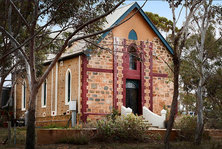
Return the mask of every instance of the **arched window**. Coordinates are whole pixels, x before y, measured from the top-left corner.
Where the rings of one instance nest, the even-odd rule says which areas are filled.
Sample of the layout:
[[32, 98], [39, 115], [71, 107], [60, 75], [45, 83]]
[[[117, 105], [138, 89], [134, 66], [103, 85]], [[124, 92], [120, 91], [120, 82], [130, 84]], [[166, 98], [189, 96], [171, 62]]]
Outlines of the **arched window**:
[[25, 111], [26, 109], [26, 83], [27, 82], [23, 81], [22, 88], [22, 111]]
[[65, 104], [68, 105], [70, 100], [71, 100], [71, 72], [69, 68], [66, 73], [66, 77], [65, 90]]
[[128, 49], [129, 55], [129, 69], [134, 70], [138, 69], [137, 68], [137, 60], [139, 56], [137, 52], [137, 48], [136, 43], [135, 45], [134, 43], [130, 45]]
[[137, 40], [137, 36], [136, 32], [132, 29], [129, 33], [128, 38], [129, 39], [133, 40]]
[[131, 81], [127, 81], [126, 86], [126, 88], [133, 89], [137, 89], [138, 88], [138, 84], [134, 83], [136, 82]]
[[47, 80], [45, 80], [42, 85], [42, 107], [46, 107], [47, 97]]

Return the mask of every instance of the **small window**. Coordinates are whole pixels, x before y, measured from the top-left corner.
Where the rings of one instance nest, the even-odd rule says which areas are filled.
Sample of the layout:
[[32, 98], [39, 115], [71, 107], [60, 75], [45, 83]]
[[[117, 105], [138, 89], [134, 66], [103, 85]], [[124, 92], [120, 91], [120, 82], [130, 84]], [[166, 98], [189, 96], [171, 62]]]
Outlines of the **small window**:
[[137, 40], [137, 36], [136, 32], [132, 29], [129, 33], [128, 38], [129, 39], [133, 40]]
[[66, 87], [65, 92], [66, 90], [65, 95], [65, 101], [66, 99], [65, 104], [68, 105], [70, 100], [71, 100], [71, 71], [68, 69], [66, 73], [66, 85], [65, 89]]
[[133, 70], [137, 70], [136, 69], [137, 62], [134, 55], [130, 54], [129, 55], [129, 68]]
[[136, 44], [131, 44], [129, 47], [128, 52], [129, 50], [129, 69], [134, 70], [138, 69], [137, 68], [137, 60], [139, 57], [138, 53], [137, 52]]
[[46, 79], [42, 85], [42, 107], [46, 107], [47, 97], [47, 81]]
[[22, 111], [25, 111], [26, 109], [26, 83], [27, 82], [23, 81], [22, 88]]
[[68, 92], [67, 90], [68, 98], [68, 103], [70, 100], [70, 90], [71, 92], [70, 87], [71, 81], [70, 83], [71, 79], [70, 72], [68, 74]]

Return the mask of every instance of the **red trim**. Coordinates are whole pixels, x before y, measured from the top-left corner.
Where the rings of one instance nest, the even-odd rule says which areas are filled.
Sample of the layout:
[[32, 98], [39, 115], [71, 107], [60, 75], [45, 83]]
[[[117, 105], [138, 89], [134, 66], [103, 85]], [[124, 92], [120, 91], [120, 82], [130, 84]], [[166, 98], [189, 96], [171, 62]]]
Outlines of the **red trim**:
[[153, 77], [160, 77], [167, 78], [168, 76], [168, 74], [163, 74], [157, 73], [153, 73]]
[[101, 72], [108, 73], [113, 73], [113, 70], [109, 69], [105, 69], [95, 68], [86, 68], [86, 71]]
[[84, 115], [110, 115], [112, 113], [94, 113], [84, 112]]
[[149, 80], [150, 84], [150, 88], [149, 86], [150, 92], [150, 98], [149, 102], [150, 106], [149, 108], [152, 112], [153, 110], [153, 60], [152, 53], [153, 47], [153, 43], [151, 42], [149, 47], [150, 51], [149, 50], [150, 62], [150, 82]]
[[85, 54], [83, 54], [82, 57], [82, 73], [81, 71], [82, 75], [82, 87], [81, 85], [82, 91], [82, 100], [81, 102], [82, 106], [81, 113], [82, 111], [82, 116], [81, 118], [83, 122], [86, 122], [87, 118], [87, 115], [85, 113], [88, 107], [87, 104], [87, 100], [88, 100], [87, 96], [86, 96], [88, 92], [87, 88], [88, 84], [87, 79], [88, 78], [87, 75], [87, 65], [88, 63], [87, 58]]
[[[122, 66], [123, 64], [123, 71], [122, 69], [123, 79], [122, 77], [123, 85], [122, 83], [123, 93], [122, 91], [123, 99], [122, 100], [123, 106], [126, 106], [126, 73], [127, 75], [126, 70], [127, 66], [126, 63], [128, 62], [126, 58], [128, 54], [127, 53], [123, 53], [123, 58], [122, 56], [123, 61]], [[123, 47], [123, 52], [126, 52], [127, 50], [126, 43], [126, 39], [124, 39], [123, 43], [124, 49]]]
[[140, 43], [142, 48], [141, 51], [142, 51], [141, 56], [142, 60], [141, 65], [141, 76], [140, 74], [141, 78], [140, 77], [141, 81], [141, 105], [140, 103], [141, 107], [142, 105], [141, 110], [142, 108], [143, 107], [145, 103], [145, 98], [144, 100], [145, 95], [144, 91], [145, 87], [144, 89], [145, 79], [144, 78], [145, 74], [144, 67], [145, 69], [144, 59], [145, 61], [144, 54], [144, 41], [140, 41], [142, 42]]
[[[117, 70], [118, 72], [117, 67], [117, 56], [115, 51], [113, 55], [113, 107], [116, 109], [118, 109], [117, 104], [117, 92], [118, 94], [117, 89]], [[114, 51], [116, 50], [117, 52], [117, 49], [114, 49]], [[114, 39], [115, 41], [115, 38]]]
[[[133, 70], [129, 69], [129, 64], [130, 66], [129, 61], [129, 53], [124, 53], [124, 55], [123, 55], [125, 59], [124, 63], [125, 65], [125, 78], [129, 79], [140, 80], [141, 78], [141, 65], [142, 65], [141, 63], [137, 61], [137, 63], [136, 70]], [[131, 47], [131, 43], [128, 47], [128, 48], [125, 48], [125, 52], [129, 52], [129, 49]], [[141, 49], [136, 49], [139, 50]]]
[[[140, 80], [141, 78], [140, 72], [139, 75], [137, 70], [125, 70], [125, 75], [126, 77], [125, 78], [129, 79]], [[139, 61], [138, 63], [140, 63]], [[140, 65], [140, 67], [141, 67], [141, 66]], [[140, 69], [139, 68], [139, 70], [140, 70]]]

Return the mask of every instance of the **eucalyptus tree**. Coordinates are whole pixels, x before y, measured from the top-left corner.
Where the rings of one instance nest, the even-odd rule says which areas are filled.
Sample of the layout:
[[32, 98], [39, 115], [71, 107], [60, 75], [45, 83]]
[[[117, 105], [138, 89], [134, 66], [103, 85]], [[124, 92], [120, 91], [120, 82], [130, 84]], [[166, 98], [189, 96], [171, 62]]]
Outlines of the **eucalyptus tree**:
[[[221, 10], [222, 12], [221, 6], [216, 6], [212, 5], [212, 0], [208, 1], [204, 0], [203, 3], [199, 9], [194, 15], [192, 23], [190, 27], [191, 36], [187, 43], [187, 47], [188, 51], [184, 55], [184, 60], [195, 72], [191, 74], [190, 72], [183, 76], [183, 79], [187, 81], [186, 83], [192, 85], [196, 91], [197, 97], [197, 125], [195, 135], [195, 144], [198, 145], [201, 143], [201, 138], [203, 131], [204, 126], [203, 117], [203, 95], [207, 81], [211, 76], [216, 69], [221, 65], [221, 58], [222, 54], [221, 47], [221, 37], [216, 40], [216, 27], [220, 26], [221, 14]], [[192, 77], [192, 80], [190, 82], [186, 79], [189, 77]]]
[[[12, 53], [18, 50], [18, 54], [24, 59], [30, 93], [28, 112], [28, 117], [26, 141], [26, 149], [35, 148], [35, 112], [36, 97], [38, 90], [66, 48], [66, 47], [79, 40], [84, 39], [90, 39], [91, 42], [100, 39], [100, 34], [110, 30], [119, 25], [117, 24], [110, 28], [103, 30], [103, 23], [106, 21], [104, 17], [111, 13], [125, 1], [123, 0], [114, 0], [110, 1], [106, 0], [77, 0], [73, 1], [59, 0], [34, 0], [32, 1], [8, 0], [3, 4], [5, 9], [1, 10], [0, 11], [7, 15], [7, 26], [0, 25], [0, 29], [5, 38], [9, 39], [13, 48], [0, 58], [2, 60]], [[55, 52], [55, 57], [52, 61], [49, 66], [43, 74], [38, 77], [37, 74], [36, 56], [38, 52], [49, 54], [43, 50], [50, 47], [52, 44], [56, 45]], [[22, 40], [19, 38], [21, 34], [16, 35], [14, 31], [14, 27], [19, 24], [24, 32]], [[18, 16], [20, 22], [13, 22], [13, 16]], [[38, 41], [44, 40], [46, 36], [49, 36], [47, 42], [43, 43]], [[61, 36], [65, 33], [66, 36]]]
[[[169, 141], [170, 133], [173, 127], [173, 124], [176, 113], [178, 96], [179, 94], [179, 75], [181, 60], [181, 56], [182, 52], [184, 49], [185, 43], [188, 36], [189, 35], [187, 31], [188, 31], [188, 27], [191, 19], [193, 15], [198, 8], [201, 4], [202, 1], [200, 0], [195, 1], [191, 0], [184, 0], [186, 1], [178, 0], [177, 1], [171, 0], [167, 0], [172, 11], [173, 19], [172, 40], [171, 38], [172, 43], [173, 55], [173, 73], [174, 79], [173, 77], [174, 86], [174, 90], [172, 103], [171, 105], [170, 116], [164, 140], [164, 147], [165, 149], [169, 149]], [[178, 21], [176, 17], [175, 10], [176, 8], [180, 8], [178, 7], [182, 5], [182, 9], [184, 6], [186, 9], [186, 16], [185, 21], [181, 28], [180, 27], [178, 32], [176, 32], [176, 27], [177, 21]], [[180, 13], [178, 16], [179, 19], [180, 15]]]
[[203, 100], [204, 110], [204, 119], [205, 125], [207, 128], [216, 129], [222, 129], [222, 91], [221, 93], [222, 87], [222, 67], [218, 67], [213, 73], [210, 78], [205, 81], [207, 82], [206, 84], [204, 92], [205, 99]]

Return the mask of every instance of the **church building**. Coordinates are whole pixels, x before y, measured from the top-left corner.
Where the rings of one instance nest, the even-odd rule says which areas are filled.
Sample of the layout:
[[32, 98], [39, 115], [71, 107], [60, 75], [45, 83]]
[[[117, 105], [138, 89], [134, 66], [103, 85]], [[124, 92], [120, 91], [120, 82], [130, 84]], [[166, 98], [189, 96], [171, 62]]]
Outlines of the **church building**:
[[[54, 124], [66, 125], [71, 115], [69, 108], [69, 103], [72, 99], [77, 101], [77, 123], [82, 123], [91, 120], [101, 119], [112, 113], [113, 107], [121, 113], [121, 106], [130, 107], [134, 114], [142, 115], [142, 107], [144, 106], [148, 108], [154, 113], [159, 115], [164, 106], [170, 108], [173, 96], [173, 77], [168, 75], [170, 71], [167, 65], [172, 63], [173, 50], [161, 34], [153, 24], [148, 17], [136, 2], [120, 7], [107, 17], [107, 23], [103, 25], [105, 29], [125, 20], [133, 15], [133, 17], [124, 23], [108, 32], [104, 33], [101, 40], [98, 45], [104, 48], [99, 50], [98, 54], [88, 55], [82, 41], [78, 41], [66, 50], [56, 64], [42, 85], [38, 92], [37, 98], [36, 115], [36, 126], [44, 126]], [[29, 98], [29, 92], [28, 83], [26, 79], [16, 83], [14, 97], [16, 101], [16, 118], [22, 117], [28, 108]], [[50, 55], [44, 64], [45, 69], [49, 66], [52, 55]]]

